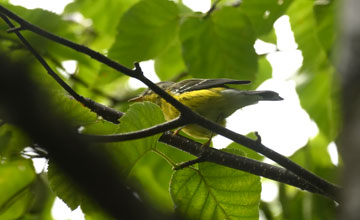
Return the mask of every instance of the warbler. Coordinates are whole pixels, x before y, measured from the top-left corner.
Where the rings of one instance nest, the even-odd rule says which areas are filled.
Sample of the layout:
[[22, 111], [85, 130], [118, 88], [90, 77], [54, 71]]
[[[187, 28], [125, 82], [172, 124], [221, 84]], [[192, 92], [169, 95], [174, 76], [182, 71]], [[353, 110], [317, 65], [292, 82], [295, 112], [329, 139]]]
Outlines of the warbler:
[[[270, 91], [247, 91], [230, 88], [226, 85], [235, 84], [249, 84], [251, 81], [237, 80], [221, 78], [217, 79], [190, 79], [177, 82], [171, 82], [169, 81], [156, 83], [158, 86], [170, 94], [176, 99], [194, 111], [208, 119], [213, 121], [225, 127], [226, 121], [224, 120], [237, 110], [244, 107], [258, 103], [260, 101], [273, 101], [284, 100], [276, 92]], [[180, 112], [174, 107], [159, 96], [150, 89], [147, 89], [137, 97], [128, 100], [134, 102], [149, 101], [158, 104], [163, 112], [166, 120], [170, 120], [179, 116]], [[211, 131], [196, 124], [190, 124], [180, 129], [190, 136], [201, 139], [210, 139], [213, 135]]]

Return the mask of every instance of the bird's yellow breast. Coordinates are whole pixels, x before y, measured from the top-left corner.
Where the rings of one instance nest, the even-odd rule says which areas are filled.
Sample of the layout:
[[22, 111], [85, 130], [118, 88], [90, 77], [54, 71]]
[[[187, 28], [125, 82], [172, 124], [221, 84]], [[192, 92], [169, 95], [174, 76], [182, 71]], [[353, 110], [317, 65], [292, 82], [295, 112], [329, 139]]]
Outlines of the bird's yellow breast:
[[[183, 104], [187, 106], [193, 110], [206, 118], [225, 126], [225, 117], [228, 117], [223, 114], [221, 109], [224, 108], [225, 101], [224, 98], [225, 98], [221, 93], [225, 88], [218, 87], [220, 88], [215, 88], [199, 90], [191, 91], [179, 94], [172, 94], [172, 96]], [[211, 132], [204, 128], [195, 124], [191, 124], [186, 126], [181, 130], [189, 135], [197, 138], [206, 139], [211, 136]], [[158, 103], [160, 106], [164, 114], [166, 120], [170, 120], [175, 118], [179, 116], [179, 111], [170, 104], [163, 99], [160, 99]]]

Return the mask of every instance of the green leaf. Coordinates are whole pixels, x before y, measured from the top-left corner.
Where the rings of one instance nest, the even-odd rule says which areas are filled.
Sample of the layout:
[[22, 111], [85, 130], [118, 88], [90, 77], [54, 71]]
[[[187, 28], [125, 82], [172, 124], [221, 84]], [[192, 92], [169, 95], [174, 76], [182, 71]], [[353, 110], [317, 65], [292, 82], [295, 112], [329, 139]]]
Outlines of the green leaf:
[[257, 36], [260, 36], [269, 33], [273, 28], [273, 23], [281, 16], [282, 16], [292, 2], [294, 0], [285, 0], [281, 1], [277, 0], [243, 0], [239, 8], [248, 16], [256, 32]]
[[[161, 143], [158, 143], [155, 150], [146, 155], [135, 165], [130, 174], [129, 177], [130, 182], [135, 183], [141, 187], [142, 191], [142, 195], [144, 198], [146, 200], [161, 212], [173, 212], [174, 205], [169, 193], [169, 181], [174, 171], [173, 171], [172, 167], [167, 160], [170, 160], [173, 163], [178, 163], [190, 160], [196, 158], [189, 154], [182, 151], [166, 145]], [[167, 161], [164, 156], [166, 156]]]
[[[164, 120], [163, 114], [160, 108], [156, 104], [145, 102], [147, 103], [136, 103], [131, 106], [126, 113], [120, 120], [120, 125], [113, 125], [107, 122], [99, 122], [93, 123], [94, 121], [90, 119], [84, 130], [87, 133], [93, 132], [97, 134], [104, 134], [106, 131], [110, 133], [121, 133], [139, 130], [163, 122]], [[103, 144], [103, 146], [113, 157], [114, 161], [117, 161], [119, 166], [120, 171], [119, 175], [127, 177], [136, 164], [153, 148], [156, 146], [157, 140], [160, 134], [158, 135], [132, 141], [121, 142], [109, 144]], [[60, 198], [73, 210], [77, 208], [84, 200], [84, 196], [79, 188], [66, 176], [50, 161], [48, 172], [50, 186], [57, 195]], [[77, 115], [77, 117], [81, 118], [76, 109], [76, 101], [73, 107], [74, 111], [73, 114]], [[78, 110], [81, 114], [81, 109]], [[87, 114], [85, 111], [83, 114]], [[82, 120], [83, 122], [88, 120]]]
[[291, 26], [294, 33], [295, 39], [299, 49], [302, 51], [303, 61], [302, 72], [306, 72], [313, 73], [323, 68], [327, 68], [328, 63], [327, 56], [321, 45], [317, 36], [316, 30], [316, 26], [313, 8], [314, 6], [314, 1], [309, 1], [295, 0], [287, 12], [288, 16], [289, 14]]
[[81, 193], [81, 189], [75, 185], [73, 181], [60, 170], [52, 160], [49, 161], [48, 172], [48, 178], [50, 186], [52, 190], [71, 210], [75, 210], [81, 203], [84, 199], [84, 195], [85, 194]]
[[[337, 212], [337, 205], [332, 201], [324, 197], [319, 195], [297, 190], [290, 186], [282, 184], [280, 184], [280, 193], [279, 198], [283, 208], [283, 218], [299, 220], [306, 219], [334, 219]], [[334, 166], [331, 162], [327, 149], [329, 142], [325, 134], [319, 133], [316, 137], [309, 141], [307, 145], [296, 152], [289, 158], [302, 166], [310, 170], [316, 174], [332, 182], [338, 182], [338, 178], [339, 168]], [[328, 210], [325, 212], [319, 212], [319, 210]], [[311, 206], [306, 205], [311, 203]]]
[[86, 18], [91, 19], [92, 24], [92, 28], [94, 28], [95, 35], [98, 36], [92, 44], [92, 48], [100, 50], [108, 49], [114, 41], [116, 33], [116, 28], [122, 16], [130, 7], [138, 2], [138, 0], [104, 0], [100, 1], [86, 0], [77, 0], [67, 5], [65, 9], [65, 13], [73, 13], [79, 12]]
[[268, 60], [263, 56], [258, 59], [258, 65], [259, 67], [256, 75], [256, 79], [250, 84], [251, 88], [256, 89], [262, 83], [266, 80], [271, 78], [272, 76], [272, 67]]
[[[236, 149], [241, 151], [244, 152], [244, 153], [246, 157], [261, 161], [262, 160], [264, 159], [264, 156], [253, 151], [248, 148], [238, 144], [234, 142], [232, 143], [225, 148], [228, 149]], [[252, 132], [250, 135], [246, 135], [249, 137], [255, 139], [256, 137]]]
[[180, 38], [182, 42], [182, 50], [184, 59], [189, 72], [193, 76], [199, 78], [230, 78], [251, 80], [255, 79], [255, 74], [257, 70], [257, 57], [253, 45], [255, 41], [255, 37], [250, 24], [245, 15], [238, 9], [231, 7], [225, 7], [215, 11], [207, 18], [193, 16], [186, 19], [181, 26], [180, 34]]
[[330, 156], [327, 150], [330, 142], [324, 134], [319, 133], [316, 137], [310, 140], [307, 145], [295, 152], [291, 157], [291, 159], [300, 165], [331, 181], [334, 182], [338, 182], [337, 175], [339, 171], [337, 167], [332, 163]]
[[[87, 197], [87, 194], [83, 192], [81, 188], [70, 178], [60, 169], [57, 166], [51, 159], [48, 167], [48, 179], [51, 189], [72, 211], [81, 205], [82, 210], [86, 216], [86, 219], [111, 219], [101, 208], [97, 206], [91, 198]], [[103, 217], [106, 216], [107, 218]]]
[[307, 74], [308, 79], [303, 83], [297, 86], [297, 92], [299, 95], [301, 106], [307, 111], [310, 116], [317, 124], [317, 125], [322, 133], [327, 136], [328, 140], [333, 140], [337, 135], [339, 131], [341, 115], [340, 117], [339, 93], [339, 87], [338, 82], [334, 81], [332, 73], [333, 74], [334, 71], [331, 66], [330, 69], [310, 75], [311, 74]]
[[334, 46], [338, 37], [337, 34], [336, 21], [339, 20], [337, 14], [339, 7], [339, 1], [335, 0], [331, 0], [326, 4], [318, 4], [314, 6], [314, 13], [316, 21], [317, 34], [319, 39], [319, 41], [329, 57], [329, 59], [333, 58], [332, 55], [333, 50], [336, 49]]
[[340, 114], [338, 101], [339, 91], [339, 84], [335, 77], [335, 69], [329, 60], [326, 52], [321, 44], [316, 31], [317, 27], [314, 12], [314, 2], [308, 1], [295, 0], [289, 9], [288, 13], [297, 44], [302, 52], [303, 58], [303, 64], [300, 71], [305, 81], [296, 88], [300, 99], [301, 105], [309, 114], [312, 119], [316, 122], [321, 132], [325, 134], [329, 140], [333, 140], [337, 135], [339, 128]]
[[[6, 4], [5, 7], [24, 18], [26, 20], [50, 32], [58, 35], [67, 39], [74, 41], [79, 41], [82, 36], [76, 34], [82, 27], [78, 24], [74, 22], [64, 20], [61, 16], [51, 12], [41, 9], [34, 9], [30, 10], [20, 6], [14, 6], [10, 4]], [[44, 40], [44, 38], [36, 34], [34, 34], [29, 31], [20, 32], [30, 44], [42, 55], [48, 57], [52, 60], [56, 60], [59, 64], [59, 59], [64, 60], [78, 60], [86, 63], [85, 57], [79, 53], [75, 53], [70, 49], [59, 44], [53, 42], [49, 40]], [[10, 38], [14, 39], [14, 42], [18, 42], [18, 39], [14, 33]], [[5, 32], [1, 30], [0, 34], [5, 34], [10, 35]], [[4, 24], [4, 28], [8, 29], [7, 25]], [[22, 48], [23, 44], [19, 44], [20, 48]], [[9, 35], [4, 37], [9, 38]]]
[[116, 220], [108, 214], [97, 205], [95, 203], [88, 200], [87, 200], [81, 204], [81, 210], [83, 211], [86, 220]]
[[[135, 140], [116, 143], [107, 144], [107, 150], [114, 156], [114, 160], [118, 162], [120, 166], [121, 170], [121, 175], [126, 177], [138, 161], [147, 153], [156, 147], [158, 138], [162, 134], [160, 134], [149, 137]], [[148, 102], [143, 102], [141, 103], [136, 103], [130, 106], [130, 107], [124, 116], [120, 120], [120, 124], [118, 130], [114, 133], [122, 133], [141, 130], [141, 129], [150, 127], [157, 124], [164, 122], [164, 118], [163, 113], [158, 105]]]
[[[258, 211], [261, 189], [260, 178], [256, 176], [240, 171], [215, 164], [206, 162], [199, 164], [199, 169], [187, 168], [175, 172], [171, 180], [170, 192], [175, 204], [176, 209], [182, 214], [191, 219], [259, 219]], [[225, 151], [233, 153], [239, 153], [239, 151], [234, 149], [229, 149]]]
[[31, 144], [30, 141], [25, 134], [16, 127], [12, 125], [8, 124], [3, 124], [5, 125], [0, 126], [0, 158], [2, 157], [9, 158], [18, 157], [23, 149]]
[[141, 189], [141, 197], [155, 208], [162, 212], [166, 212], [171, 213], [173, 210], [173, 203], [169, 194], [169, 181], [173, 172], [172, 167], [168, 162], [158, 155], [153, 152], [149, 152], [149, 153], [145, 155], [135, 164], [128, 177], [128, 181], [135, 185], [139, 189]]
[[[171, 212], [173, 207], [171, 199], [168, 190], [169, 180], [173, 171], [172, 168], [163, 157], [155, 152], [161, 152], [164, 154], [168, 154], [170, 148], [157, 142], [158, 139], [161, 134], [150, 137], [131, 141], [109, 144], [107, 146], [107, 150], [114, 156], [114, 160], [117, 161], [120, 167], [121, 173], [127, 180], [139, 189], [141, 198], [154, 205], [154, 207], [163, 212]], [[127, 112], [120, 120], [119, 130], [115, 133], [121, 133], [139, 130], [164, 122], [164, 118], [163, 113], [157, 105], [149, 102], [145, 102], [132, 104]], [[177, 156], [185, 153], [177, 151], [173, 154]]]
[[178, 13], [178, 9], [175, 3], [167, 0], [155, 0], [151, 1], [141, 1], [128, 10], [123, 16], [118, 27], [118, 34], [115, 42], [109, 52], [109, 57], [110, 57], [118, 61], [125, 66], [132, 67], [133, 63], [155, 58], [157, 56], [169, 46], [176, 39], [175, 37], [178, 31], [178, 26], [179, 20]]
[[46, 173], [40, 173], [42, 174], [38, 174], [36, 179], [33, 183], [32, 185], [31, 192], [34, 198], [32, 200], [31, 204], [28, 208], [27, 206], [27, 211], [26, 215], [21, 219], [23, 220], [35, 220], [39, 219], [44, 220], [53, 220], [52, 215], [51, 213], [54, 201], [56, 197], [54, 193], [52, 192], [48, 183], [47, 177]]
[[265, 42], [275, 44], [277, 43], [277, 37], [275, 31], [275, 29], [272, 29], [269, 33], [259, 36], [259, 39]]
[[33, 196], [30, 190], [33, 182], [35, 180], [36, 174], [32, 164], [32, 160], [22, 159], [11, 161], [3, 161], [0, 165], [0, 219], [17, 219], [25, 214], [30, 204], [31, 200]]
[[53, 105], [56, 106], [56, 110], [60, 112], [73, 126], [79, 126], [88, 124], [93, 123], [97, 120], [97, 114], [93, 112], [82, 104], [71, 97], [66, 95], [60, 94], [55, 94], [55, 97], [51, 100], [55, 100], [54, 101]]
[[175, 76], [181, 73], [186, 71], [186, 67], [183, 60], [181, 52], [181, 45], [179, 41], [180, 40], [177, 40], [161, 54], [155, 59], [155, 70], [158, 76], [161, 80], [162, 81], [166, 81], [171, 79]]

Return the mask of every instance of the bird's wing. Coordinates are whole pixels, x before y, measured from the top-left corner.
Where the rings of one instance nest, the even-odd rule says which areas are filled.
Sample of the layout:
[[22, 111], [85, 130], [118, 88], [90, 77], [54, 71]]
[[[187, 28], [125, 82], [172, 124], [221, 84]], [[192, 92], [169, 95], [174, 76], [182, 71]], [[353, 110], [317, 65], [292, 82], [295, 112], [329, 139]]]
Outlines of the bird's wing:
[[206, 89], [216, 87], [225, 87], [227, 88], [226, 84], [248, 84], [252, 81], [242, 80], [236, 80], [223, 78], [220, 78], [216, 79], [194, 79], [184, 80], [173, 85], [174, 86], [173, 91], [174, 91], [178, 93], [182, 93], [197, 90]]

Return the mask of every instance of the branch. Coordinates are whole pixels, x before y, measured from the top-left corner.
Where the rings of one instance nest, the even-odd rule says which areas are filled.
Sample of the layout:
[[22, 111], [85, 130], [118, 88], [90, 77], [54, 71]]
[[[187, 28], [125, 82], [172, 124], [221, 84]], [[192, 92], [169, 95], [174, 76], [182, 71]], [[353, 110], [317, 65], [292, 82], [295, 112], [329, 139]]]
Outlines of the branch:
[[161, 97], [163, 98], [181, 112], [181, 117], [208, 129], [218, 134], [222, 135], [259, 153], [260, 153], [276, 162], [280, 165], [309, 182], [330, 197], [336, 199], [339, 194], [340, 188], [337, 186], [328, 182], [320, 177], [303, 168], [282, 155], [270, 149], [263, 145], [258, 141], [246, 137], [229, 130], [211, 121], [192, 111], [189, 107], [185, 106], [155, 84], [145, 77], [138, 63], [135, 63], [135, 70], [129, 69], [101, 54], [86, 47], [60, 37], [44, 30], [26, 21], [0, 5], [0, 12], [15, 20], [16, 21], [27, 30], [29, 30], [42, 36], [83, 53], [129, 76], [136, 78], [142, 82]]
[[22, 28], [16, 28], [12, 23], [7, 17], [0, 13], [0, 17], [7, 23], [10, 28], [9, 32], [14, 32], [16, 35], [28, 49], [36, 58], [47, 71], [49, 75], [59, 83], [61, 87], [65, 89], [68, 93], [78, 101], [103, 118], [116, 124], [119, 123], [118, 119], [124, 114], [120, 112], [96, 102], [88, 98], [84, 98], [84, 97], [78, 94], [68, 85], [56, 74], [42, 57], [30, 44], [22, 35], [19, 31], [24, 29]]
[[208, 123], [208, 121], [199, 121], [200, 125], [207, 128], [232, 140], [265, 156], [297, 175], [302, 178], [309, 182], [323, 192], [323, 193], [328, 194], [328, 197], [332, 198], [336, 201], [339, 201], [338, 197], [340, 194], [341, 188], [331, 183], [307, 170], [297, 164], [286, 157], [269, 148], [265, 146], [258, 140], [253, 140], [247, 137], [234, 132], [223, 127], [217, 125], [213, 123]]
[[221, 0], [216, 0], [212, 5], [210, 9], [208, 10], [204, 16], [204, 19], [208, 18], [214, 10], [215, 10], [217, 5], [220, 1]]
[[245, 157], [236, 155], [219, 150], [214, 148], [208, 147], [203, 147], [203, 145], [185, 137], [177, 135], [173, 135], [173, 132], [167, 131], [160, 137], [159, 141], [184, 151], [201, 158], [199, 162], [212, 162], [221, 165], [250, 173], [256, 175], [264, 177], [299, 188], [310, 192], [319, 194], [330, 198], [331, 199], [335, 199], [324, 193], [322, 191], [315, 187], [307, 181], [299, 177], [290, 171], [280, 167], [261, 162]]
[[113, 142], [125, 141], [143, 138], [147, 137], [167, 131], [173, 129], [183, 126], [187, 124], [188, 124], [183, 118], [179, 117], [175, 119], [161, 124], [156, 125], [152, 127], [132, 132], [122, 133], [123, 134], [104, 135], [82, 134], [79, 136], [90, 142], [104, 142], [102, 143]]
[[81, 187], [82, 192], [84, 192], [101, 208], [113, 216], [114, 219], [153, 219], [170, 220], [181, 219], [174, 216], [167, 216], [155, 210], [144, 201], [141, 201], [134, 191], [124, 183], [125, 178], [118, 175], [119, 171], [114, 164], [106, 152], [90, 147], [90, 143], [80, 139], [73, 129], [61, 115], [57, 115], [50, 111], [39, 111], [39, 109], [51, 109], [48, 98], [42, 89], [30, 80], [26, 66], [21, 63], [13, 63], [7, 58], [0, 54], [0, 65], [2, 70], [0, 76], [0, 107], [5, 118], [5, 120], [16, 125], [29, 135], [33, 140], [43, 146], [49, 154], [51, 160], [55, 161], [62, 171], [72, 179], [74, 183]]
[[342, 120], [341, 131], [339, 139], [339, 148], [344, 163], [343, 167], [342, 180], [344, 187], [342, 198], [344, 203], [340, 208], [340, 214], [338, 219], [355, 220], [360, 219], [360, 214], [359, 210], [360, 204], [360, 178], [358, 171], [360, 168], [360, 162], [359, 158], [360, 152], [360, 138], [359, 134], [360, 122], [360, 89], [359, 85], [360, 81], [360, 63], [357, 61], [360, 53], [360, 21], [359, 17], [360, 1], [356, 0], [339, 1], [340, 10], [339, 13], [341, 18], [338, 26], [340, 34], [338, 42], [338, 54], [336, 62], [340, 73], [337, 77], [341, 83], [341, 105]]

